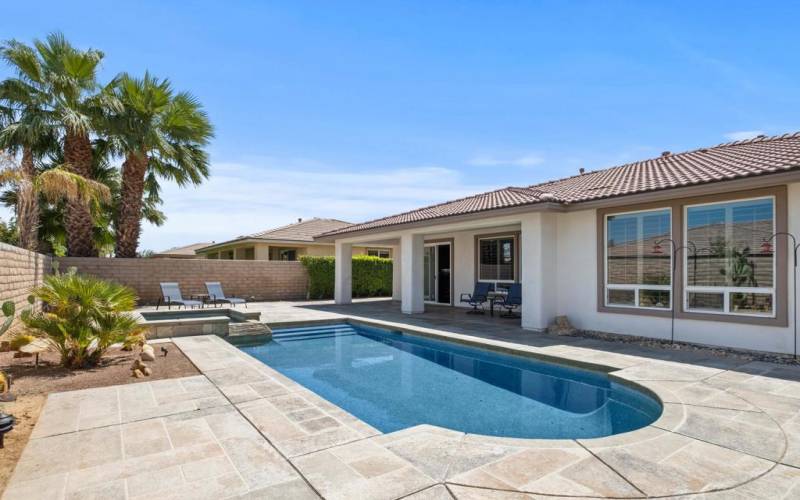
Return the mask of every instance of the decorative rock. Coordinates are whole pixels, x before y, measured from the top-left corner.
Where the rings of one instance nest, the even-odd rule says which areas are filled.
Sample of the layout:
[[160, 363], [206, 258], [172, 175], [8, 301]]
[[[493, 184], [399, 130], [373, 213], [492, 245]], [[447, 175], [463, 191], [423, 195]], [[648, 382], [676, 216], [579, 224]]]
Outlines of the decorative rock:
[[152, 371], [150, 367], [145, 366], [142, 371], [142, 373], [146, 376], [150, 376], [152, 373]]
[[144, 376], [143, 372], [138, 369], [134, 369], [136, 370], [133, 370], [132, 376], [136, 378], [140, 378], [144, 377]]
[[153, 361], [155, 360], [155, 356], [154, 351], [151, 345], [147, 344], [146, 344], [142, 347], [141, 358], [144, 361]]
[[548, 327], [548, 333], [552, 334], [561, 335], [572, 335], [578, 332], [570, 323], [567, 316], [557, 316], [554, 323]]

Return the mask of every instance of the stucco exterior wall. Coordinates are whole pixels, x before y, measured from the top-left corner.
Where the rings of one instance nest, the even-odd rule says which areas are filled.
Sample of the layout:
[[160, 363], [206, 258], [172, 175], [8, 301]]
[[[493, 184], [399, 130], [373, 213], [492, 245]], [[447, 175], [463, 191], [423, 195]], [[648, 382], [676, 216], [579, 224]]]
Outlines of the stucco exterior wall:
[[[567, 315], [572, 323], [579, 329], [668, 339], [670, 335], [670, 318], [643, 316], [630, 314], [597, 312], [597, 293], [598, 265], [596, 253], [597, 237], [596, 210], [581, 211], [558, 214], [557, 234], [558, 314]], [[792, 274], [795, 270], [790, 261], [787, 271], [789, 287], [789, 327], [774, 327], [714, 321], [681, 319], [675, 319], [675, 340], [716, 345], [723, 345], [737, 348], [789, 353], [793, 351], [792, 308], [798, 305], [792, 289]], [[788, 187], [788, 228], [791, 233], [800, 234], [800, 184], [796, 183]]]
[[[271, 245], [264, 243], [243, 243], [238, 245], [231, 245], [222, 247], [211, 252], [212, 254], [232, 250], [236, 250], [236, 259], [244, 259], [244, 249], [249, 248], [254, 248], [254, 252], [255, 260], [269, 260], [270, 250], [271, 247], [284, 248], [296, 248], [298, 256], [302, 255], [321, 256], [334, 256], [334, 244], [326, 245], [314, 245], [298, 246], [287, 244], [279, 244]], [[366, 255], [369, 247], [359, 246], [354, 246], [352, 250], [352, 255]], [[196, 256], [201, 259], [208, 258], [207, 253]], [[377, 248], [386, 248], [384, 247], [374, 247]]]

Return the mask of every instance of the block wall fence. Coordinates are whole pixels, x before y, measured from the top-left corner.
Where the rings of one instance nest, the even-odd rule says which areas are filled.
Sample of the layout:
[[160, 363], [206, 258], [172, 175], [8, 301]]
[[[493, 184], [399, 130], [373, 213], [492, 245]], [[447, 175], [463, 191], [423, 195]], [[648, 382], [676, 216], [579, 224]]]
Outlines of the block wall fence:
[[178, 282], [185, 298], [193, 294], [206, 293], [205, 281], [219, 281], [227, 295], [262, 301], [275, 300], [301, 300], [306, 298], [308, 286], [307, 272], [300, 262], [252, 260], [248, 261], [193, 259], [105, 258], [64, 257], [55, 259], [62, 272], [74, 266], [78, 272], [117, 282], [133, 288], [137, 294], [140, 304], [155, 304], [161, 296], [159, 282]]
[[18, 312], [28, 305], [27, 298], [34, 287], [42, 284], [43, 277], [52, 270], [50, 257], [0, 242], [0, 304], [9, 300], [15, 302]]

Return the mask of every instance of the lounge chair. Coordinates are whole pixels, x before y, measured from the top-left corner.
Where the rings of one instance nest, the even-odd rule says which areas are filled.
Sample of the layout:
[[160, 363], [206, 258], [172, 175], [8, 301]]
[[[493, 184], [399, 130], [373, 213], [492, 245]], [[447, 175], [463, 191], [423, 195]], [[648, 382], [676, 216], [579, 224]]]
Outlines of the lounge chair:
[[181, 293], [178, 283], [170, 282], [162, 282], [160, 285], [162, 292], [162, 297], [157, 304], [156, 309], [163, 303], [167, 305], [168, 309], [173, 305], [193, 308], [195, 306], [202, 307], [203, 303], [197, 300], [183, 299]]
[[517, 317], [512, 311], [522, 306], [522, 293], [521, 284], [516, 283], [508, 286], [508, 291], [506, 295], [498, 299], [494, 304], [507, 310], [502, 316], [505, 317], [515, 318]]
[[462, 293], [460, 298], [460, 302], [469, 304], [474, 308], [467, 313], [474, 314], [483, 314], [486, 312], [477, 308], [484, 305], [488, 300], [488, 293], [493, 289], [493, 284], [485, 282], [476, 282], [473, 293], [472, 294]]
[[209, 301], [214, 304], [227, 302], [228, 303], [235, 307], [236, 304], [244, 304], [247, 308], [245, 299], [233, 297], [226, 297], [222, 289], [220, 282], [207, 282], [205, 283], [209, 297]]

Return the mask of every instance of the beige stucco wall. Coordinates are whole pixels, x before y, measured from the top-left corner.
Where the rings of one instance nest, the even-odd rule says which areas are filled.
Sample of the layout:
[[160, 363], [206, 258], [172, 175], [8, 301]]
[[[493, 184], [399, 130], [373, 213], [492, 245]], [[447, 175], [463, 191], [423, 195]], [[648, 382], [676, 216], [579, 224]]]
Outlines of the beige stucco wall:
[[[302, 255], [321, 256], [334, 256], [334, 244], [326, 245], [322, 244], [316, 245], [297, 246], [289, 244], [279, 244], [271, 245], [263, 243], [243, 243], [236, 245], [224, 246], [209, 253], [218, 253], [232, 250], [236, 250], [236, 259], [244, 259], [243, 249], [248, 248], [254, 248], [254, 252], [255, 260], [269, 260], [270, 247], [289, 248], [296, 248], [298, 256]], [[368, 248], [386, 248], [384, 247], [370, 247], [354, 246], [352, 250], [352, 255], [366, 255]], [[197, 258], [207, 258], [207, 254], [199, 254]], [[391, 258], [391, 248], [390, 253]]]

